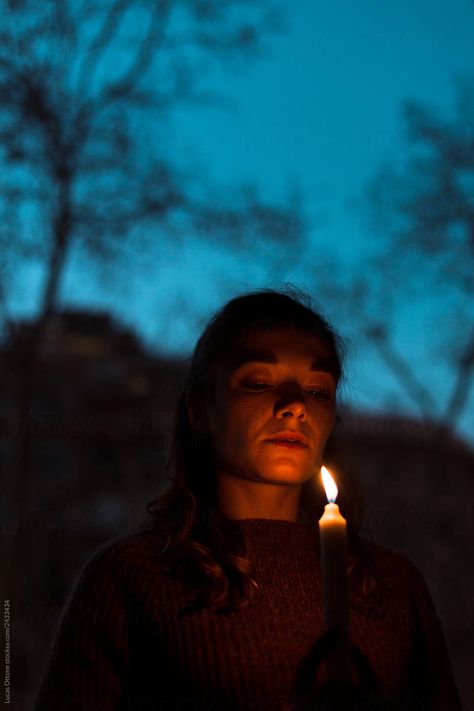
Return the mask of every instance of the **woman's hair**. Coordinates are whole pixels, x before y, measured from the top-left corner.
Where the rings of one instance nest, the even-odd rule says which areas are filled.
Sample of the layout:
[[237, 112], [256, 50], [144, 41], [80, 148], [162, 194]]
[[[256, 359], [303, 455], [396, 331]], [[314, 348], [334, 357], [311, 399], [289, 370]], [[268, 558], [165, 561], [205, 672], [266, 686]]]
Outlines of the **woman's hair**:
[[[291, 287], [283, 291], [259, 290], [233, 298], [213, 316], [198, 341], [191, 359], [183, 391], [177, 405], [166, 476], [171, 483], [165, 492], [148, 504], [147, 509], [150, 518], [146, 526], [156, 532], [166, 542], [161, 557], [173, 573], [183, 578], [196, 595], [187, 612], [207, 607], [216, 611], [234, 609], [247, 604], [253, 588], [258, 587], [252, 576], [252, 564], [246, 557], [245, 539], [237, 524], [222, 514], [217, 504], [217, 478], [213, 458], [213, 443], [207, 427], [206, 404], [213, 399], [217, 369], [231, 357], [235, 348], [254, 336], [279, 329], [289, 328], [319, 339], [328, 346], [331, 368], [339, 384], [343, 374], [343, 350], [342, 341], [308, 295]], [[329, 440], [325, 455], [325, 464], [336, 464], [340, 494], [338, 500], [348, 521], [349, 540], [356, 543], [361, 512], [357, 489], [347, 471], [342, 469]], [[304, 513], [318, 519], [326, 502], [320, 487], [313, 478], [303, 485], [300, 506]]]

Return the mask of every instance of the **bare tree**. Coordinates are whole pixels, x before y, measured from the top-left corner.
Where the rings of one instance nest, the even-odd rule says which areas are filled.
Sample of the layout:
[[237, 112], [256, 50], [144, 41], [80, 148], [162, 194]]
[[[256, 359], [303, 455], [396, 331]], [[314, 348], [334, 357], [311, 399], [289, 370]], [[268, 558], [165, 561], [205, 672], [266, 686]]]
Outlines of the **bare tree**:
[[[367, 197], [371, 220], [375, 257], [353, 285], [353, 304], [358, 307], [357, 318], [363, 323], [366, 335], [403, 390], [416, 405], [423, 416], [450, 427], [454, 427], [468, 404], [474, 371], [474, 325], [473, 321], [474, 257], [474, 85], [471, 79], [458, 84], [456, 109], [451, 117], [445, 118], [413, 101], [404, 106], [406, 149], [401, 163], [384, 165], [368, 187]], [[426, 359], [444, 359], [451, 373], [451, 387], [443, 402], [396, 344], [393, 311], [412, 307], [429, 296], [433, 304], [422, 333], [426, 344]]]
[[[18, 526], [22, 530], [28, 506], [31, 401], [35, 383], [35, 365], [48, 321], [60, 302], [63, 276], [74, 251], [84, 256], [89, 265], [115, 263], [132, 251], [143, 252], [171, 235], [174, 240], [191, 233], [205, 239], [217, 239], [231, 247], [247, 246], [260, 239], [273, 241], [283, 249], [290, 232], [295, 241], [301, 236], [301, 223], [292, 210], [263, 203], [250, 195], [234, 203], [212, 205], [202, 175], [193, 180], [182, 157], [174, 154], [168, 139], [173, 112], [185, 103], [211, 101], [210, 79], [223, 65], [257, 58], [263, 50], [266, 37], [277, 29], [277, 18], [271, 4], [241, 0], [82, 0], [53, 0], [41, 4], [33, 0], [0, 0], [0, 198], [2, 263], [0, 273], [6, 280], [0, 292], [3, 314], [8, 314], [7, 298], [20, 264], [29, 260], [41, 266], [42, 279], [38, 302], [38, 318], [25, 349], [12, 351], [16, 369], [21, 358], [23, 365], [17, 393], [16, 463], [14, 481]], [[13, 561], [18, 540], [10, 554]]]
[[[60, 295], [61, 281], [71, 250], [78, 247], [95, 260], [115, 258], [132, 231], [136, 239], [139, 225], [152, 222], [158, 238], [170, 233], [193, 231], [211, 209], [202, 199], [197, 186], [185, 178], [183, 161], [172, 155], [167, 142], [167, 124], [173, 111], [184, 102], [209, 100], [205, 78], [225, 61], [247, 60], [260, 54], [264, 37], [275, 27], [275, 17], [263, 3], [171, 0], [61, 0], [40, 4], [30, 1], [3, 0], [0, 60], [0, 139], [2, 146], [4, 243], [14, 233], [16, 245], [14, 256], [39, 260], [45, 269], [39, 312], [44, 317], [54, 309]], [[254, 227], [254, 238], [262, 224], [252, 208], [245, 212], [240, 208], [233, 211], [229, 235], [229, 221], [217, 224], [222, 240], [232, 237], [232, 222], [245, 220], [246, 231]], [[273, 208], [272, 219], [285, 221], [286, 211]], [[268, 238], [279, 238], [278, 224]], [[206, 227], [216, 227], [215, 220], [208, 221]]]

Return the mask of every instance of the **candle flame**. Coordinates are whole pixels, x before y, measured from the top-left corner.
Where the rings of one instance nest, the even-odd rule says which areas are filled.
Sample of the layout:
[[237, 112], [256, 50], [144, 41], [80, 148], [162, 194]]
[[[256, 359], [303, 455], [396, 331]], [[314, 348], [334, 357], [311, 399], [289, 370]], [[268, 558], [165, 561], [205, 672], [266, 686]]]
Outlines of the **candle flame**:
[[328, 501], [329, 502], [335, 502], [338, 494], [338, 489], [334, 480], [328, 469], [324, 465], [321, 468], [321, 474], [323, 483]]

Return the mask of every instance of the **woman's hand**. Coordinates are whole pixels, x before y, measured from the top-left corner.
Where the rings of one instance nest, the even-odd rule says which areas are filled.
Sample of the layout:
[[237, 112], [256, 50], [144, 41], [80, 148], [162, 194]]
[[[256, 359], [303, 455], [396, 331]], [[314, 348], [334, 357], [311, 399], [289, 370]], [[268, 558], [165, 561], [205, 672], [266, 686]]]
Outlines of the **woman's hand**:
[[348, 682], [328, 680], [317, 683], [316, 679], [318, 670], [332, 652], [338, 641], [338, 629], [331, 629], [323, 633], [316, 641], [305, 659], [305, 664], [301, 665], [293, 690], [291, 700], [282, 711], [387, 711], [386, 702], [382, 702], [379, 693], [379, 684], [368, 661], [356, 645], [351, 644], [351, 660], [357, 682]]

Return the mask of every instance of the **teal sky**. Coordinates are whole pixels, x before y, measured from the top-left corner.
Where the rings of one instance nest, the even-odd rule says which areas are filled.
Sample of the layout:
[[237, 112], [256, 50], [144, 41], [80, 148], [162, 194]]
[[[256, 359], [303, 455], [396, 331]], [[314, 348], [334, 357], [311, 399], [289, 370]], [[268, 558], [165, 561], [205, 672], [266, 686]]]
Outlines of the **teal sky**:
[[[227, 97], [227, 108], [182, 109], [172, 128], [172, 140], [185, 165], [202, 166], [219, 189], [233, 188], [242, 182], [255, 182], [263, 198], [283, 200], [289, 190], [299, 190], [310, 225], [312, 248], [297, 271], [278, 274], [278, 281], [290, 280], [311, 291], [332, 318], [338, 317], [331, 304], [314, 289], [316, 275], [332, 254], [344, 270], [362, 263], [375, 247], [357, 203], [364, 186], [383, 160], [399, 159], [403, 147], [400, 105], [406, 98], [424, 102], [445, 114], [452, 109], [455, 79], [474, 72], [474, 0], [397, 0], [324, 3], [312, 0], [285, 1], [281, 3], [286, 13], [286, 30], [282, 35], [268, 39], [266, 56], [245, 69], [217, 71], [208, 86]], [[179, 355], [190, 350], [207, 315], [226, 299], [245, 289], [268, 285], [268, 273], [260, 255], [249, 253], [233, 258], [211, 246], [189, 241], [185, 244], [161, 248], [151, 269], [149, 263], [136, 271], [118, 288], [99, 287], [73, 259], [63, 289], [65, 301], [111, 309], [118, 318], [138, 331], [150, 346]], [[356, 406], [410, 411], [410, 405], [375, 354], [354, 339], [349, 374], [352, 386], [347, 396]], [[405, 353], [421, 364], [424, 355], [419, 336], [429, 310], [426, 303], [400, 314], [397, 338]], [[447, 393], [449, 372], [430, 363], [426, 377], [434, 378], [441, 393]], [[35, 280], [33, 274], [14, 309], [27, 311], [29, 299], [33, 305]], [[472, 403], [462, 420], [461, 431], [472, 438], [474, 415]]]

